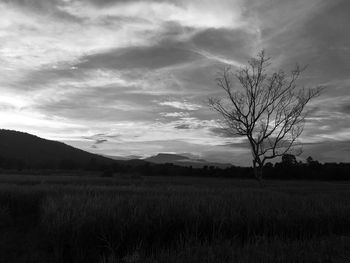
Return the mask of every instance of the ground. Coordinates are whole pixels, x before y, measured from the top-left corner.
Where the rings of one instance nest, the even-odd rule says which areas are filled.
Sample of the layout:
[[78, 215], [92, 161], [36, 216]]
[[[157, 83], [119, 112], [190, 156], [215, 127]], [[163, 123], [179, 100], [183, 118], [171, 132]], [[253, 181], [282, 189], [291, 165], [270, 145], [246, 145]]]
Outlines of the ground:
[[9, 174], [0, 176], [0, 262], [98, 262], [289, 262], [350, 262], [350, 182], [282, 181], [265, 181], [266, 187], [261, 189], [255, 181], [245, 180], [185, 177], [145, 177], [134, 175], [116, 175], [112, 178], [102, 178], [95, 175], [64, 176], [46, 175], [23, 175]]

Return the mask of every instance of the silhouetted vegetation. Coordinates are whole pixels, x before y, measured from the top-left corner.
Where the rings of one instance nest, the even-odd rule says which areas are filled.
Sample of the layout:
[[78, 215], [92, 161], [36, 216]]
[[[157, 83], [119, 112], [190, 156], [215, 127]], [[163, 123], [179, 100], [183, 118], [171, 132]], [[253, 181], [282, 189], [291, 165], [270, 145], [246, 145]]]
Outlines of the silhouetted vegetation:
[[116, 178], [37, 176], [1, 175], [0, 183], [0, 262], [55, 262], [76, 263], [129, 262], [307, 262], [348, 262], [350, 255], [350, 210], [348, 184], [338, 184], [319, 182], [291, 182], [267, 181], [267, 188], [263, 189], [254, 186], [251, 181], [208, 178], [160, 177], [141, 177], [129, 176]]
[[[100, 163], [94, 159], [89, 160], [86, 164], [80, 164], [68, 159], [63, 159], [58, 165], [51, 166], [48, 164], [34, 166], [26, 164], [20, 160], [6, 158], [0, 157], [0, 166], [2, 173], [8, 173], [12, 170], [16, 173], [20, 172], [25, 173], [36, 173], [40, 174], [55, 173], [64, 173], [68, 171], [74, 172], [79, 170], [83, 175], [85, 171], [98, 173], [102, 176], [111, 177], [123, 174], [137, 174], [145, 176], [150, 176], [154, 175], [161, 176], [183, 176], [206, 177], [219, 177], [242, 179], [249, 179], [253, 178], [253, 168], [232, 166], [227, 168], [222, 168], [211, 166], [205, 166], [202, 168], [197, 168], [180, 166], [169, 163], [165, 164], [153, 164], [141, 160], [121, 161], [113, 161], [108, 164], [104, 163]], [[307, 162], [296, 161], [295, 156], [289, 154], [283, 156], [282, 161], [274, 164], [270, 163], [266, 163], [264, 167], [264, 172], [265, 178], [281, 180], [291, 179], [310, 180], [350, 180], [350, 163], [321, 163], [310, 159], [309, 157]]]

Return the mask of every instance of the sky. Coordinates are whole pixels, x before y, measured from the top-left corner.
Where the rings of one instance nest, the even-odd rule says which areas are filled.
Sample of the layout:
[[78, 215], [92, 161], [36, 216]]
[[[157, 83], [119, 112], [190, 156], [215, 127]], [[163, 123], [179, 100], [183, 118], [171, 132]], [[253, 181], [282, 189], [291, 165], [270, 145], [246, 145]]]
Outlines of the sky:
[[150, 0], [0, 0], [0, 128], [18, 130], [34, 134], [44, 138], [58, 140], [90, 152], [114, 156], [139, 156], [144, 157], [160, 153], [181, 153], [213, 161], [228, 162], [238, 165], [250, 165], [250, 151], [243, 138], [228, 136], [219, 129], [219, 115], [208, 108], [208, 97], [224, 95], [215, 83], [216, 74], [229, 65], [235, 70], [244, 65], [262, 49], [269, 55], [274, 68], [289, 70], [297, 63], [309, 66], [298, 83], [305, 88], [323, 86], [325, 91], [309, 105], [310, 114], [300, 141], [304, 144], [301, 159], [310, 155], [323, 162], [333, 162], [350, 161], [350, 0], [216, 0], [174, 0], [170, 1]]

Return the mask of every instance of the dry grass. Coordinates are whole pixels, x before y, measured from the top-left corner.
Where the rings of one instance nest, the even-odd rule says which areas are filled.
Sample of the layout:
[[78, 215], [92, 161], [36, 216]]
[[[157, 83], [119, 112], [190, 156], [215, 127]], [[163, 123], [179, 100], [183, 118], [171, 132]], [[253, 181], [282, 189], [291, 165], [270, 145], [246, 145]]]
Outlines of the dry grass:
[[[24, 261], [16, 261], [16, 257], [5, 258], [8, 262], [175, 262], [349, 262], [350, 210], [350, 195], [348, 183], [284, 182], [268, 182], [268, 187], [264, 189], [258, 188], [255, 183], [247, 180], [237, 181], [224, 179], [174, 178], [149, 177], [145, 178], [126, 177], [122, 178], [40, 177], [15, 177], [11, 184], [11, 178], [0, 176], [0, 182], [7, 182], [0, 185], [0, 229], [15, 224], [14, 230], [22, 224], [22, 232], [28, 227], [35, 230], [26, 236], [30, 241], [11, 245], [14, 250], [30, 245], [35, 251], [28, 254]], [[6, 252], [5, 248], [0, 248], [0, 252]]]

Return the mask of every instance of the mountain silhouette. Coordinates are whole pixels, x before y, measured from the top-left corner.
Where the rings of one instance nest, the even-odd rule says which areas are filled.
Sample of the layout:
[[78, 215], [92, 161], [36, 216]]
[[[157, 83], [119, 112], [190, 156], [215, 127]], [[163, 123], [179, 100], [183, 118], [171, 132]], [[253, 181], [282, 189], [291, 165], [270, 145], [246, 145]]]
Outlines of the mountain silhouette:
[[91, 162], [103, 164], [108, 164], [114, 162], [111, 159], [84, 151], [73, 147], [61, 142], [44, 139], [37, 136], [22, 132], [9, 130], [0, 129], [0, 160], [1, 164], [8, 162], [20, 162], [28, 166], [38, 167], [47, 166], [50, 168], [65, 165], [74, 165], [78, 167], [89, 164]]
[[202, 168], [205, 166], [213, 166], [221, 168], [231, 167], [231, 164], [209, 162], [202, 159], [197, 159], [190, 155], [185, 156], [177, 154], [160, 153], [154, 156], [142, 159], [137, 156], [129, 156], [129, 158], [121, 158], [109, 156], [102, 156], [84, 151], [73, 147], [61, 142], [44, 139], [34, 135], [17, 131], [0, 129], [0, 167], [5, 168], [35, 168], [58, 169], [93, 169], [91, 170], [101, 169], [101, 166], [110, 165], [119, 165], [133, 167], [140, 167], [149, 163], [156, 165], [168, 164], [170, 163], [178, 166], [198, 168]]
[[197, 159], [191, 158], [188, 156], [181, 155], [177, 154], [159, 153], [159, 154], [144, 159], [145, 161], [157, 164], [160, 164], [171, 163], [175, 165], [183, 166], [187, 166], [187, 167], [191, 166], [194, 168], [201, 168], [205, 166], [213, 166], [221, 168], [225, 168], [233, 166], [231, 165], [233, 164], [225, 163], [210, 162], [203, 159]]
[[183, 160], [187, 160], [190, 158], [185, 156], [174, 154], [160, 153], [156, 155], [147, 158], [144, 160], [154, 163], [170, 163], [179, 161]]
[[126, 161], [138, 159], [142, 159], [142, 156], [136, 155], [121, 156], [107, 155], [103, 155], [103, 156], [108, 158], [111, 159], [119, 161]]

